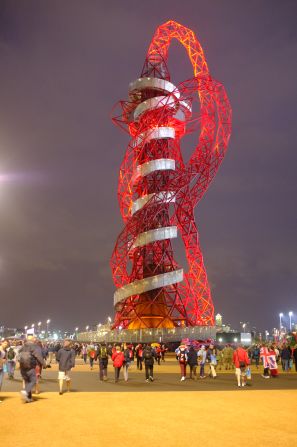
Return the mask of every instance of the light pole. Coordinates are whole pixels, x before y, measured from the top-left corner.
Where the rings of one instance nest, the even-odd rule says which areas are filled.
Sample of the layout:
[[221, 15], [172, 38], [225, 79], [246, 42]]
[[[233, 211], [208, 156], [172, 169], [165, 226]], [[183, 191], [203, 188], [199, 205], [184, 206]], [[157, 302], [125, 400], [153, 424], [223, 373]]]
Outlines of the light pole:
[[38, 322], [38, 331], [40, 335], [40, 328], [42, 323], [40, 322]]
[[289, 319], [290, 333], [292, 330], [292, 317], [293, 313], [291, 310], [289, 313]]
[[77, 326], [75, 329], [75, 336], [77, 340], [77, 333], [79, 328]]
[[280, 323], [280, 331], [281, 333], [282, 325], [282, 321], [283, 313], [279, 313]]
[[28, 325], [24, 326], [25, 334], [27, 334], [27, 332], [28, 326], [26, 326]]
[[49, 329], [49, 325], [51, 321], [50, 319], [47, 319], [46, 324], [46, 338], [48, 338]]
[[87, 333], [89, 330], [89, 326], [87, 324], [86, 329]]

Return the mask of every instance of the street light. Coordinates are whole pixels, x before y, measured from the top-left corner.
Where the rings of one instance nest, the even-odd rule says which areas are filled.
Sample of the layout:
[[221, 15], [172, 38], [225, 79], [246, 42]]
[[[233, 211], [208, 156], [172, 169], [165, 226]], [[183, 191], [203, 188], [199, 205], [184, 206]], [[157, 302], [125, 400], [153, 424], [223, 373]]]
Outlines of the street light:
[[292, 331], [292, 317], [293, 313], [291, 310], [289, 313], [289, 319], [290, 331]]
[[89, 330], [89, 326], [87, 324], [86, 329], [87, 332]]
[[38, 322], [38, 330], [40, 333], [40, 328], [42, 323], [40, 322], [42, 321]]
[[27, 332], [28, 326], [26, 326], [28, 325], [24, 326], [24, 329], [27, 334]]
[[283, 313], [279, 313], [280, 323], [280, 332], [282, 328], [282, 321]]

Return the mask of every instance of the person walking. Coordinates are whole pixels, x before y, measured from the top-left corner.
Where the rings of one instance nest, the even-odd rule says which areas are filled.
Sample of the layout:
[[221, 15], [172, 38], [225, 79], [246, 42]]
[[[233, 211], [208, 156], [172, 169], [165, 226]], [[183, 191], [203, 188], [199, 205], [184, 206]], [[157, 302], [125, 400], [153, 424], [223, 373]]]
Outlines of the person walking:
[[268, 358], [270, 375], [273, 379], [274, 378], [278, 376], [278, 367], [276, 359], [277, 358], [275, 350], [273, 345], [272, 345], [268, 348], [268, 352], [269, 356]]
[[260, 352], [260, 347], [257, 345], [256, 345], [253, 350], [253, 359], [255, 359], [255, 364], [257, 369], [259, 368]]
[[133, 352], [131, 348], [131, 346], [128, 346], [125, 342], [124, 347], [124, 360], [123, 369], [124, 379], [127, 383], [128, 379], [128, 370], [133, 360]]
[[72, 348], [71, 341], [65, 340], [62, 348], [60, 348], [56, 355], [56, 359], [58, 363], [59, 367], [58, 377], [59, 385], [59, 395], [63, 395], [63, 384], [65, 380], [66, 384], [67, 392], [70, 392], [71, 380], [70, 374], [71, 370], [75, 365], [75, 352]]
[[153, 373], [154, 363], [155, 353], [150, 343], [149, 343], [144, 347], [143, 352], [143, 357], [145, 368], [145, 378], [146, 382], [152, 381], [151, 382], [155, 381], [154, 380]]
[[289, 370], [289, 365], [291, 357], [291, 352], [287, 345], [283, 345], [283, 347], [281, 351], [281, 357], [282, 369], [284, 372], [288, 372]]
[[[4, 376], [4, 372], [6, 363], [6, 351], [9, 345], [9, 341], [5, 340], [1, 343], [0, 348], [0, 392], [1, 390]], [[0, 400], [0, 403], [2, 403], [2, 400]]]
[[229, 370], [233, 369], [233, 350], [231, 346], [227, 344], [223, 350], [223, 356], [224, 366], [225, 370]]
[[143, 349], [142, 344], [138, 344], [135, 349], [137, 364], [137, 369], [142, 370], [143, 356]]
[[82, 355], [82, 357], [85, 365], [87, 362], [87, 348], [86, 344], [83, 344], [82, 347], [81, 351]]
[[49, 344], [48, 344], [47, 348], [48, 352], [47, 361], [47, 368], [51, 368], [51, 364], [55, 358], [55, 347], [53, 343]]
[[295, 364], [295, 370], [297, 373], [297, 344], [295, 344], [293, 351], [293, 352], [292, 356]]
[[93, 366], [96, 355], [96, 350], [94, 345], [92, 344], [90, 345], [89, 345], [87, 349], [87, 353], [89, 358], [90, 369], [93, 370]]
[[11, 381], [12, 380], [14, 379], [14, 375], [16, 364], [16, 352], [15, 347], [11, 345], [6, 350], [6, 362], [8, 377]]
[[188, 352], [185, 344], [184, 343], [180, 343], [182, 344], [176, 349], [176, 356], [180, 366], [181, 376], [181, 381], [185, 381], [186, 379], [186, 368], [188, 360]]
[[156, 356], [156, 360], [158, 365], [160, 365], [161, 357], [161, 346], [159, 345], [160, 346], [156, 346], [155, 350]]
[[24, 381], [25, 389], [21, 391], [21, 396], [25, 403], [33, 402], [32, 395], [32, 391], [36, 383], [36, 373], [35, 369], [38, 364], [42, 366], [46, 367], [42, 354], [41, 348], [36, 343], [36, 339], [33, 335], [28, 335], [27, 340], [24, 344], [20, 351], [19, 355], [20, 369], [21, 375]]
[[198, 360], [200, 368], [200, 379], [202, 379], [206, 378], [205, 373], [206, 354], [206, 350], [204, 345], [203, 344], [198, 352]]
[[165, 344], [162, 344], [161, 347], [161, 354], [162, 362], [165, 362], [165, 354], [168, 349], [166, 348]]
[[187, 356], [188, 358], [188, 362], [190, 369], [190, 379], [197, 380], [197, 374], [198, 360], [197, 353], [193, 346], [191, 345], [188, 352]]
[[206, 356], [208, 363], [209, 361], [210, 369], [209, 376], [213, 378], [214, 380], [217, 376], [216, 372], [217, 360], [217, 350], [213, 344], [210, 344], [208, 349], [207, 352], [207, 356]]
[[268, 379], [270, 378], [269, 371], [269, 351], [266, 345], [264, 344], [263, 344], [260, 350], [260, 357], [263, 363], [263, 367], [264, 369], [262, 377], [266, 379]]
[[114, 353], [112, 355], [113, 364], [115, 372], [115, 382], [116, 384], [119, 380], [120, 371], [122, 366], [123, 366], [124, 360], [124, 354], [121, 350], [121, 347], [118, 345], [116, 345]]
[[244, 387], [246, 384], [246, 369], [249, 364], [249, 358], [247, 353], [245, 349], [243, 349], [242, 345], [239, 344], [236, 350], [234, 351], [233, 356], [233, 363], [235, 367], [235, 374], [237, 378], [237, 381], [238, 387]]
[[107, 381], [107, 377], [108, 357], [108, 352], [106, 344], [104, 342], [98, 346], [97, 350], [96, 357], [99, 361], [99, 380], [102, 381]]

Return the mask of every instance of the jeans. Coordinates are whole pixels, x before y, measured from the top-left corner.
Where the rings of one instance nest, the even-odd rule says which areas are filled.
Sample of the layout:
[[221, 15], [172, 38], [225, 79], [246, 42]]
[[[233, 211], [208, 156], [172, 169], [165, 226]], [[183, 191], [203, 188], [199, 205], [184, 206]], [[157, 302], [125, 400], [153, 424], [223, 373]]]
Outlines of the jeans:
[[105, 360], [104, 362], [100, 360], [99, 363], [99, 379], [102, 380], [105, 378], [107, 378], [107, 363]]
[[288, 371], [289, 367], [289, 359], [281, 359], [282, 367], [283, 371]]
[[142, 358], [137, 356], [137, 369], [142, 370], [142, 360], [143, 362]]
[[8, 360], [7, 363], [7, 371], [9, 378], [13, 378], [16, 364], [15, 361], [12, 361]]
[[153, 365], [147, 364], [145, 364], [145, 376], [147, 381], [151, 376], [153, 379]]
[[120, 373], [121, 367], [114, 367], [115, 373], [115, 382], [118, 382]]
[[205, 375], [204, 369], [205, 365], [204, 363], [202, 364], [200, 364], [200, 377], [204, 377]]
[[197, 365], [190, 365], [190, 378], [194, 377], [193, 376], [193, 374], [196, 379], [196, 375]]
[[1, 369], [0, 372], [0, 391], [1, 389], [4, 375], [3, 369]]
[[28, 398], [32, 398], [32, 390], [36, 383], [36, 373], [34, 367], [33, 369], [27, 370], [22, 370], [21, 368], [21, 375], [25, 382], [25, 390], [27, 393]]
[[128, 381], [128, 369], [131, 363], [129, 361], [127, 364], [126, 362], [123, 366], [123, 372], [125, 381]]

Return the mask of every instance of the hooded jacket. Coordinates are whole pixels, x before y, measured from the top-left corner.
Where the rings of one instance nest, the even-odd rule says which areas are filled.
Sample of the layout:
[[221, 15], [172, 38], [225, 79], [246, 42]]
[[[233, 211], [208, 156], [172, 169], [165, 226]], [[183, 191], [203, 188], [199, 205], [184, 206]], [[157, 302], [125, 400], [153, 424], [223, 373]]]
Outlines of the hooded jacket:
[[59, 371], [68, 371], [75, 366], [75, 351], [69, 347], [62, 347], [58, 352], [56, 356], [56, 360], [58, 361], [59, 365]]

